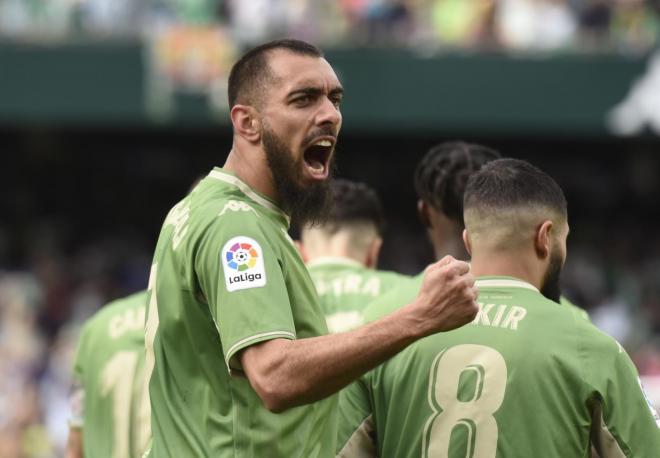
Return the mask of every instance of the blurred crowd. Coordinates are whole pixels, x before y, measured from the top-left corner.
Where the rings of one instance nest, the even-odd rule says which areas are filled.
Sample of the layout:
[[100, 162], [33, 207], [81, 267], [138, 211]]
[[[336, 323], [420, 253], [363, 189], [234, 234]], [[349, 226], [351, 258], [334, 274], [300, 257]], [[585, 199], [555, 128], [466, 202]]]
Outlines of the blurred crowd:
[[0, 0], [0, 38], [37, 41], [68, 40], [136, 39], [171, 25], [217, 25], [226, 29], [234, 42], [246, 46], [274, 37], [290, 36], [307, 40], [326, 47], [359, 46], [407, 47], [429, 52], [446, 49], [532, 51], [613, 51], [625, 53], [644, 52], [656, 45], [660, 28], [660, 0], [302, 0]]

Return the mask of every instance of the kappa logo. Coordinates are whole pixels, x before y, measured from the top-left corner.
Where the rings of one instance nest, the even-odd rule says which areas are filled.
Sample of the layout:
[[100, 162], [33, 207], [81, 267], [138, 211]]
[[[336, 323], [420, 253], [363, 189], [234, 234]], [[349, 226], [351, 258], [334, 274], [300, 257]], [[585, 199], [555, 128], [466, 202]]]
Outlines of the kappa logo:
[[229, 292], [256, 287], [261, 287], [266, 285], [266, 275], [263, 258], [263, 253], [259, 243], [249, 237], [239, 236], [231, 239], [225, 244], [222, 250], [222, 259], [224, 271], [226, 287]]
[[251, 206], [244, 202], [235, 200], [229, 200], [225, 205], [222, 210], [219, 214], [219, 216], [223, 216], [227, 211], [239, 212], [237, 211], [247, 212], [252, 211], [255, 215], [259, 216], [258, 214]]

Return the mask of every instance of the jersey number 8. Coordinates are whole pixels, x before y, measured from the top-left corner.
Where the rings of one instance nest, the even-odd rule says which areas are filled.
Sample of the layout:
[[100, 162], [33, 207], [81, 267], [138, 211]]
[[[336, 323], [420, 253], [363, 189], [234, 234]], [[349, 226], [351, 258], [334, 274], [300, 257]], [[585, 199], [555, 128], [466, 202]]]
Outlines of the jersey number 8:
[[[503, 356], [492, 348], [480, 345], [465, 344], [455, 346], [445, 350], [436, 356], [431, 367], [428, 400], [433, 413], [426, 423], [423, 440], [423, 458], [495, 458], [497, 449], [498, 427], [494, 415], [503, 402], [507, 378], [507, 368]], [[460, 432], [460, 428], [462, 440], [451, 442], [453, 432]]]

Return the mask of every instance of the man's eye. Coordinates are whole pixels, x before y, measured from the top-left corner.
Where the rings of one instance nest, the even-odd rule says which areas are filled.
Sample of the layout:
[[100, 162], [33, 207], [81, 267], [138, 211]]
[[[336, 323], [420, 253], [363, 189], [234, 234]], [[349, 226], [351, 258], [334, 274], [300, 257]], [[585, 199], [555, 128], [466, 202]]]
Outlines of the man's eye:
[[331, 101], [335, 107], [339, 108], [341, 104], [342, 100], [342, 98], [338, 97], [334, 98], [331, 98]]
[[302, 96], [295, 99], [294, 102], [299, 105], [305, 105], [310, 103], [311, 101], [312, 103], [312, 97], [308, 95], [304, 96]]

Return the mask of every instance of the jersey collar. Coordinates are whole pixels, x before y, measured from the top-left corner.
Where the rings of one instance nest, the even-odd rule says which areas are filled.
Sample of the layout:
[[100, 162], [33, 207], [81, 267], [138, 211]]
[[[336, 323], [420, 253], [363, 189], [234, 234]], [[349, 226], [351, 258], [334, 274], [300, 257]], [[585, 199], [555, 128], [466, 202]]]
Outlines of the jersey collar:
[[286, 220], [287, 228], [290, 224], [290, 217], [272, 201], [254, 190], [236, 176], [216, 167], [209, 173], [208, 177], [227, 183], [236, 187], [245, 195], [256, 203], [282, 216]]
[[319, 257], [307, 263], [307, 268], [325, 265], [342, 265], [354, 267], [364, 267], [362, 264], [355, 260], [349, 258], [334, 256], [336, 257], [328, 256], [322, 256], [324, 257]]
[[531, 290], [539, 293], [539, 291], [536, 287], [529, 283], [513, 277], [497, 276], [485, 276], [476, 278], [475, 286], [478, 288], [495, 288], [499, 287], [504, 288], [519, 288]]

